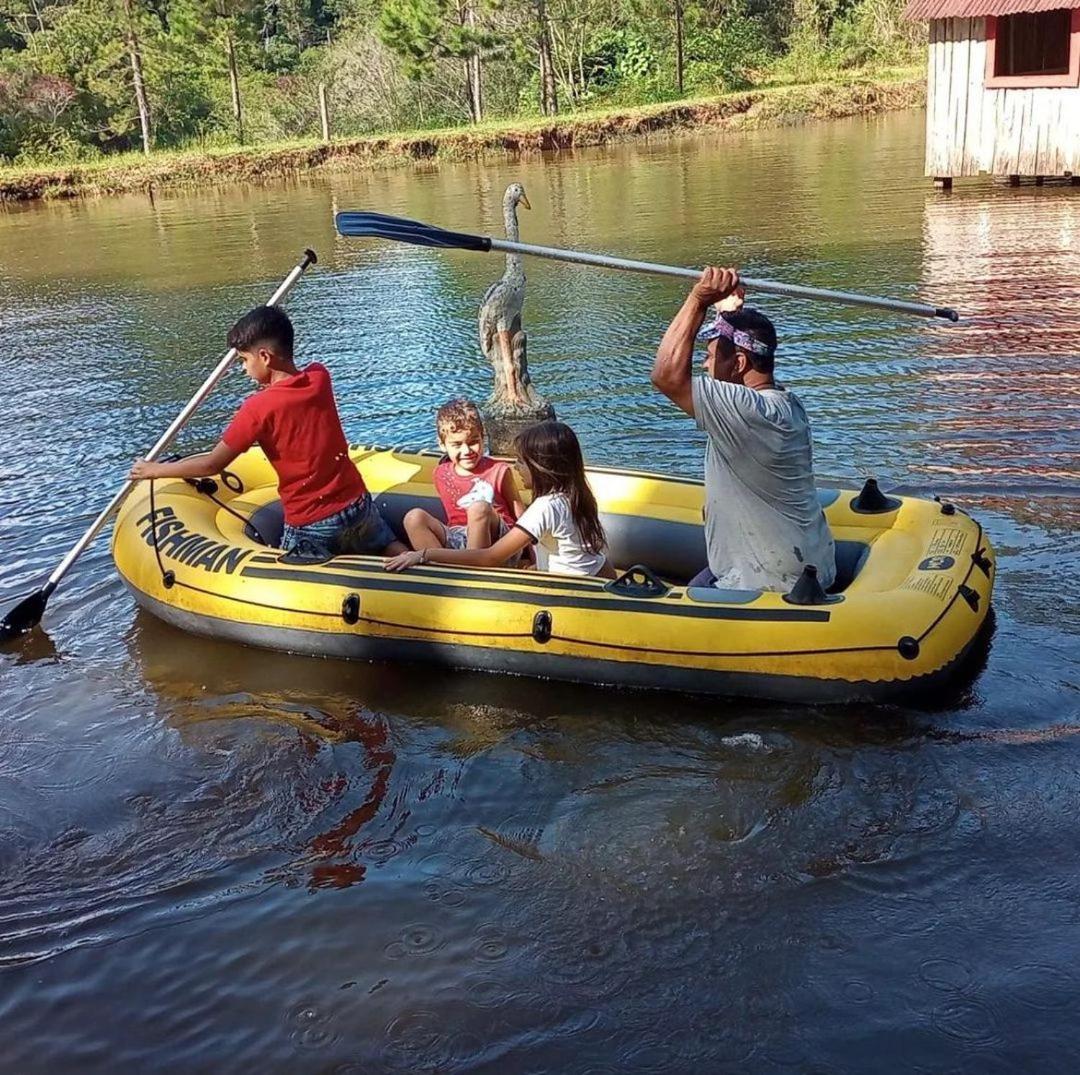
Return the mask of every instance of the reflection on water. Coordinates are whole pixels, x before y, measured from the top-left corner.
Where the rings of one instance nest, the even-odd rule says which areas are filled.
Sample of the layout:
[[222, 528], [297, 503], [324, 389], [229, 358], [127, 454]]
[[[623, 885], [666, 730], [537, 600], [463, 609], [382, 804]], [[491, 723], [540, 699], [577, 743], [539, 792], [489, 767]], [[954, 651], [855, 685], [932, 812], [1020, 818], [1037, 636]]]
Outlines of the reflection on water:
[[[232, 317], [268, 294], [305, 244], [317, 247], [321, 264], [289, 300], [307, 351], [332, 365], [350, 439], [429, 444], [432, 407], [455, 391], [485, 395], [489, 378], [475, 340], [475, 302], [502, 265], [479, 256], [341, 241], [331, 233], [334, 208], [374, 208], [472, 231], [496, 228], [504, 184], [521, 178], [536, 209], [521, 220], [527, 239], [676, 263], [737, 260], [761, 276], [952, 303], [968, 316], [956, 327], [776, 299], [762, 303], [781, 325], [783, 373], [812, 413], [822, 479], [852, 481], [868, 473], [957, 500], [986, 524], [1000, 552], [996, 632], [963, 683], [919, 707], [800, 708], [582, 688], [397, 665], [367, 666], [262, 653], [185, 636], [134, 610], [99, 542], [49, 604], [46, 627], [0, 659], [0, 1047], [11, 1071], [217, 1070], [222, 1060], [281, 1071], [867, 1071], [888, 1049], [906, 1071], [1072, 1070], [1080, 884], [1071, 855], [1080, 713], [1075, 587], [1080, 558], [1076, 419], [1080, 190], [965, 188], [942, 198], [923, 184], [920, 115], [736, 136], [718, 135], [533, 160], [343, 175], [240, 189], [21, 208], [0, 214], [0, 315], [9, 356], [0, 471], [0, 604], [36, 585], [202, 378]], [[697, 473], [700, 435], [647, 385], [651, 351], [682, 290], [672, 282], [531, 262], [526, 313], [534, 375], [597, 462]], [[198, 415], [184, 446], [211, 441], [247, 387], [236, 377]]]
[[[1080, 477], [1080, 374], [1076, 360], [1080, 337], [1080, 197], [1044, 197], [1038, 187], [1022, 193], [1011, 190], [989, 198], [932, 199], [926, 204], [923, 277], [926, 290], [948, 287], [967, 316], [951, 335], [935, 335], [925, 352], [937, 367], [924, 376], [935, 391], [927, 397], [938, 452], [925, 470], [993, 488], [1029, 491], [1032, 482], [1067, 482], [1076, 496]], [[939, 413], [932, 400], [941, 400]]]

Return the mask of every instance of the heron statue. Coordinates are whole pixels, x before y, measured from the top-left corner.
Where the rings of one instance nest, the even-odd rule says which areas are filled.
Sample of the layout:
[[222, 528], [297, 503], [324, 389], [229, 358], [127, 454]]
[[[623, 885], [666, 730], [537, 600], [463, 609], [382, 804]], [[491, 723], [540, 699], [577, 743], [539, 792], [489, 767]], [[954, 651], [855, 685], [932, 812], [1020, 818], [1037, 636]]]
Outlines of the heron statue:
[[[488, 418], [512, 427], [554, 417], [554, 409], [532, 386], [527, 367], [526, 334], [521, 324], [526, 281], [521, 254], [507, 253], [505, 273], [487, 291], [479, 307], [478, 325], [481, 348], [494, 370], [494, 390], [486, 406]], [[512, 183], [507, 187], [503, 200], [504, 221], [507, 239], [519, 242], [517, 207], [531, 208], [521, 183]]]

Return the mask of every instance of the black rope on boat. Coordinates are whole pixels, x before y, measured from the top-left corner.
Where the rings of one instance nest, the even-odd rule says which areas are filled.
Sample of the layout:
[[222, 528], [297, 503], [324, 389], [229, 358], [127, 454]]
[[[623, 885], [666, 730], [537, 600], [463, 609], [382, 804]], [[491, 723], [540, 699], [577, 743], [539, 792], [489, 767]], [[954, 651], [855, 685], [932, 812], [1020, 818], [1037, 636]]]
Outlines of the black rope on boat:
[[[160, 550], [157, 523], [155, 479], [150, 478], [149, 483], [149, 496], [151, 515], [151, 542], [162, 581], [166, 589], [171, 589], [177, 582], [175, 571], [165, 567]], [[223, 509], [253, 531], [256, 539], [264, 546], [269, 548], [269, 544], [252, 521], [215, 496], [217, 486], [213, 479], [186, 479], [197, 491], [209, 497], [218, 507]], [[226, 480], [224, 476], [227, 472], [223, 472], [223, 480], [227, 486], [235, 492], [243, 492], [243, 485], [239, 478], [234, 475], [230, 475], [236, 483], [235, 487]], [[211, 594], [189, 584], [180, 583], [181, 587]], [[176, 461], [186, 457], [180, 455], [166, 457], [167, 461]], [[299, 612], [303, 610], [287, 610]]]
[[[798, 650], [783, 650], [744, 652], [694, 651], [633, 646], [622, 643], [606, 643], [553, 633], [552, 640], [586, 647], [686, 657], [718, 657], [742, 659], [878, 652], [896, 650], [896, 645], [876, 645]], [[402, 623], [361, 615], [357, 621], [374, 626], [407, 631], [411, 633], [511, 639], [533, 639], [532, 632], [469, 631], [450, 628], [418, 628], [413, 624]], [[278, 612], [340, 620], [341, 611], [327, 612], [307, 608], [299, 609], [206, 589], [177, 579], [174, 584], [193, 592], [251, 607]], [[425, 641], [407, 636], [404, 640]], [[928, 630], [932, 630], [940, 621], [940, 617]]]
[[[190, 478], [183, 479], [195, 488], [197, 492], [207, 496], [219, 507], [251, 529], [259, 543], [267, 547], [272, 547], [253, 523], [251, 517], [245, 516], [215, 496], [217, 485], [213, 478], [205, 477], [196, 479]], [[223, 469], [220, 474], [223, 484], [232, 491], [238, 494], [244, 491], [243, 481], [234, 473]], [[168, 457], [169, 462], [191, 457], [175, 454]], [[151, 480], [151, 508], [153, 508], [153, 485]], [[190, 453], [193, 455], [202, 453]]]
[[[949, 601], [929, 626], [916, 638], [916, 642], [920, 644], [926, 639], [952, 609], [958, 599], [963, 596], [964, 590], [968, 589], [967, 585], [976, 566], [976, 562], [973, 558], [961, 582]], [[976, 550], [979, 551], [984, 533], [981, 523], [974, 520], [977, 528], [976, 545]]]
[[[800, 650], [759, 651], [755, 653], [677, 650], [634, 646], [623, 643], [602, 643], [592, 639], [583, 639], [552, 633], [551, 639], [580, 646], [659, 654], [666, 656], [743, 658], [804, 656], [896, 650], [896, 645], [876, 645]], [[150, 479], [150, 496], [152, 545], [164, 585], [169, 588], [175, 585], [209, 596], [251, 606], [281, 612], [338, 619], [342, 613], [290, 608], [208, 590], [176, 579], [174, 571], [165, 569], [158, 544], [154, 479]], [[361, 615], [356, 620], [373, 626], [420, 633], [511, 639], [534, 638], [531, 632], [464, 631], [456, 629], [420, 628], [412, 625]], [[939, 614], [914, 641], [917, 645], [926, 639], [948, 615], [963, 592], [976, 566], [982, 566], [976, 558], [981, 552], [983, 528], [977, 521], [976, 554], [956, 592]], [[212, 479], [186, 479], [202, 494], [207, 496], [218, 506], [252, 529], [256, 537], [266, 548], [270, 545], [249, 519], [214, 496], [217, 486]]]
[[250, 527], [259, 543], [266, 547], [272, 547], [252, 521], [252, 517], [245, 516], [220, 499], [215, 494], [217, 486], [213, 479], [197, 479], [193, 484], [196, 491], [206, 496], [219, 507], [243, 523], [245, 528]]
[[155, 479], [151, 478], [149, 482], [149, 494], [151, 514], [151, 524], [150, 528], [152, 545], [159, 570], [161, 574], [162, 583], [167, 590], [175, 584], [175, 572], [164, 567], [159, 547], [158, 537], [155, 489]]
[[341, 620], [341, 610], [332, 612], [276, 605], [271, 603], [254, 601], [249, 598], [207, 589], [181, 580], [176, 580], [175, 585], [192, 592], [217, 599], [271, 611], [300, 615], [311, 616]]
[[151, 478], [149, 481], [149, 494], [151, 514], [151, 528], [152, 544], [159, 570], [164, 578], [166, 569], [164, 567], [158, 543], [156, 506], [155, 495], [155, 479]]

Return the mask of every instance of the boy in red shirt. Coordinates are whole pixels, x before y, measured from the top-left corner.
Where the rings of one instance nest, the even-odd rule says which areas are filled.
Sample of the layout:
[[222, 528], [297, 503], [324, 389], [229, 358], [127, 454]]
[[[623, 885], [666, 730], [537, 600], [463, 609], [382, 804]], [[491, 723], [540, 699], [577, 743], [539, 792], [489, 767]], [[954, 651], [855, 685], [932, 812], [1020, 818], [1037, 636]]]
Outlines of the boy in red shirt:
[[173, 477], [196, 478], [218, 474], [243, 452], [258, 442], [277, 474], [285, 522], [281, 547], [288, 553], [316, 557], [347, 553], [396, 554], [406, 550], [379, 512], [349, 455], [327, 369], [316, 361], [299, 370], [293, 360], [294, 329], [288, 317], [279, 307], [259, 306], [236, 323], [228, 333], [227, 344], [236, 350], [247, 374], [261, 389], [244, 401], [212, 451], [170, 463], [136, 461], [129, 472], [132, 480]]
[[423, 509], [413, 509], [405, 515], [404, 524], [409, 539], [416, 551], [428, 548], [488, 548], [512, 527], [525, 509], [516, 490], [510, 463], [486, 457], [483, 424], [478, 408], [468, 400], [456, 399], [445, 404], [437, 411], [436, 422], [439, 445], [448, 458], [435, 467], [433, 481], [446, 515], [446, 525]]

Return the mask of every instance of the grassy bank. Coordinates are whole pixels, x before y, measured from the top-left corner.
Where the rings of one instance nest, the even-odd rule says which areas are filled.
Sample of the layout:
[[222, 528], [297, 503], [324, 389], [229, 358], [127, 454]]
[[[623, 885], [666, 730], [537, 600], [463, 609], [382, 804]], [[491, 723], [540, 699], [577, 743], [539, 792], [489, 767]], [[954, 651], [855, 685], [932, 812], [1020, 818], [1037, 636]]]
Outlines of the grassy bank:
[[148, 157], [133, 153], [83, 165], [52, 168], [0, 169], [0, 202], [79, 197], [170, 187], [258, 181], [319, 169], [389, 166], [423, 159], [448, 160], [477, 158], [491, 153], [512, 154], [579, 148], [660, 134], [706, 128], [741, 130], [892, 111], [923, 105], [925, 86], [921, 72], [903, 70], [875, 76], [803, 85], [774, 86], [718, 96], [656, 105], [424, 132], [397, 133], [324, 143], [312, 141], [209, 151], [161, 152]]

